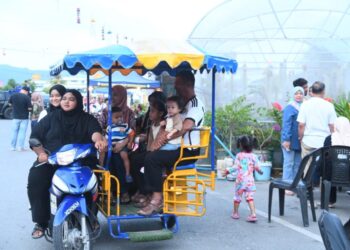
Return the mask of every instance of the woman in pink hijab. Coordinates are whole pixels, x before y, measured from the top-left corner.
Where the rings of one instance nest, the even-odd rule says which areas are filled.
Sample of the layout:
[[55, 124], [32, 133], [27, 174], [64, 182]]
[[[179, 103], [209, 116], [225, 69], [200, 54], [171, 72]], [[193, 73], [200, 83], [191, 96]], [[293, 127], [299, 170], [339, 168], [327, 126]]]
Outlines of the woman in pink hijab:
[[[127, 123], [135, 132], [135, 128], [136, 122], [134, 112], [128, 107], [127, 102], [127, 92], [126, 88], [120, 85], [114, 85], [112, 89], [112, 107], [118, 107], [122, 109], [124, 122]], [[108, 108], [104, 109], [100, 118], [98, 119], [102, 128], [102, 129], [106, 129], [108, 124]]]
[[[130, 150], [133, 143], [133, 135], [129, 139], [122, 143], [118, 143], [117, 145], [113, 147], [113, 152], [110, 163], [110, 168], [111, 174], [115, 176], [119, 179], [120, 185], [121, 199], [121, 203], [126, 203], [130, 202], [130, 198], [128, 192], [128, 186], [126, 182], [125, 175], [125, 169], [123, 166], [123, 161], [121, 160], [119, 152], [127, 145]], [[112, 95], [111, 97], [112, 107], [118, 107], [122, 109], [123, 117], [123, 123], [127, 123], [132, 130], [135, 131], [136, 121], [134, 113], [127, 105], [127, 92], [126, 88], [120, 85], [115, 85], [112, 89]], [[98, 119], [103, 130], [105, 131], [108, 125], [108, 107], [102, 111], [102, 116]], [[112, 184], [112, 192], [114, 193], [115, 186]]]
[[[325, 139], [324, 145], [325, 147], [332, 146], [346, 146], [350, 147], [350, 124], [349, 120], [345, 117], [338, 117], [335, 122], [334, 125], [334, 132]], [[329, 207], [331, 208], [335, 207], [336, 199], [337, 198], [336, 191], [337, 191], [336, 187], [331, 187], [331, 190], [329, 202]], [[327, 179], [330, 178], [330, 173], [328, 173], [330, 169], [326, 169], [326, 175], [328, 176], [323, 177]], [[327, 160], [326, 158], [326, 166], [331, 166], [332, 163]]]

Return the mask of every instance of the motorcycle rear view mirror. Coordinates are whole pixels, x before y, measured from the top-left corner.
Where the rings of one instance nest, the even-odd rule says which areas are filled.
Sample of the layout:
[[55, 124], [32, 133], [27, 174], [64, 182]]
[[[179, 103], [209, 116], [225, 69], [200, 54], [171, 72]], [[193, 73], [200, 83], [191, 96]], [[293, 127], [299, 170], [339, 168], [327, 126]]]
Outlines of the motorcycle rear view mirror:
[[41, 147], [42, 146], [41, 142], [37, 139], [35, 138], [31, 138], [30, 140], [29, 138], [29, 143], [30, 147]]

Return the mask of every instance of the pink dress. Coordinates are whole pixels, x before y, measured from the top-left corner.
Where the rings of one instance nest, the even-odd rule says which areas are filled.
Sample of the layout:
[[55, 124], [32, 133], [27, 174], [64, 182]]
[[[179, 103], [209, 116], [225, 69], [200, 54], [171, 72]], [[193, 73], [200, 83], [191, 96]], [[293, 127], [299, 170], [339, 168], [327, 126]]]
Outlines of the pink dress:
[[237, 171], [237, 175], [235, 185], [235, 189], [234, 202], [241, 203], [241, 197], [243, 193], [245, 193], [245, 197], [247, 201], [253, 201], [253, 195], [256, 190], [253, 174], [255, 170], [259, 171], [260, 170], [258, 157], [252, 153], [241, 152], [236, 155], [236, 158], [234, 163], [234, 167]]

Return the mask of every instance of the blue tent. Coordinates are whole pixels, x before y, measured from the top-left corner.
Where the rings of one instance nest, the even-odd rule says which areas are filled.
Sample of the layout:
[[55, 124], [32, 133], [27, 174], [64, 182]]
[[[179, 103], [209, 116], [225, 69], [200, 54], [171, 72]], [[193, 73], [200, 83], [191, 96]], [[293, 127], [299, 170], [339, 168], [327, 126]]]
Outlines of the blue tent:
[[[160, 86], [160, 82], [156, 80], [150, 80], [143, 77], [139, 75], [135, 72], [132, 72], [127, 76], [122, 75], [120, 72], [117, 71], [113, 73], [112, 78], [112, 84], [128, 85], [133, 86], [137, 86], [147, 88], [159, 88]], [[107, 76], [104, 77], [96, 79], [90, 79], [90, 86], [108, 86], [108, 82], [109, 80]], [[128, 87], [130, 86], [125, 86]]]

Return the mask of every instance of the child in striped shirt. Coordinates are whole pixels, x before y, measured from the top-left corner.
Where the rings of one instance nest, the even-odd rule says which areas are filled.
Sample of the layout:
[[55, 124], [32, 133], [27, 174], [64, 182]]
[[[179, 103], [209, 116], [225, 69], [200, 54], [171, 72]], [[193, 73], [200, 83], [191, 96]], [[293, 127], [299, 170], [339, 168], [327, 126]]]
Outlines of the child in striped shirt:
[[[113, 107], [112, 110], [112, 125], [107, 127], [107, 135], [105, 136], [111, 135], [112, 143], [112, 145], [114, 148], [117, 144], [121, 143], [125, 143], [126, 140], [129, 140], [129, 136], [133, 135], [133, 130], [130, 128], [128, 124], [123, 122], [122, 114], [122, 110], [118, 107]], [[124, 164], [123, 163], [126, 173], [126, 182], [130, 184], [133, 180], [132, 176], [130, 174], [130, 161], [128, 157], [128, 153], [129, 149], [125, 145], [119, 152]]]

